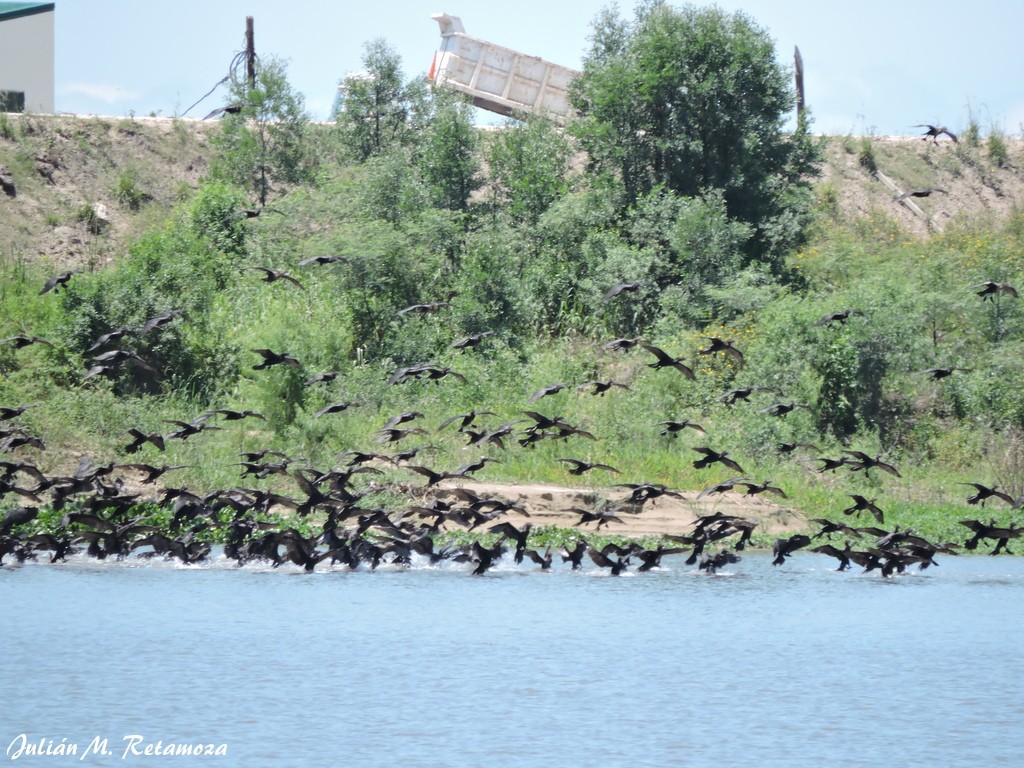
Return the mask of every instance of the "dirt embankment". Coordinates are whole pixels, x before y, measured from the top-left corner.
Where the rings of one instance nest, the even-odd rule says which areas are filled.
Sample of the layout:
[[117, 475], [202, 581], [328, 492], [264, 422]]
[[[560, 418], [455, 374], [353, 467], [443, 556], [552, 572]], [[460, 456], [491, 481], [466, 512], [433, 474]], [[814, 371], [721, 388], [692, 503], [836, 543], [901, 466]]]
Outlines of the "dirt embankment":
[[[747, 496], [733, 492], [709, 495], [697, 500], [698, 492], [679, 492], [680, 498], [664, 495], [645, 503], [639, 513], [618, 512], [616, 516], [622, 521], [600, 526], [600, 531], [611, 535], [632, 537], [692, 534], [694, 521], [699, 517], [716, 513], [739, 516], [758, 523], [756, 534], [782, 535], [806, 528], [806, 518], [802, 513], [764, 498]], [[593, 510], [598, 500], [605, 500], [612, 508], [629, 498], [629, 489], [595, 489], [531, 484], [478, 483], [441, 484], [434, 495], [447, 501], [454, 500], [453, 488], [463, 487], [482, 497], [502, 499], [522, 507], [527, 511], [527, 515], [511, 510], [501, 517], [518, 526], [528, 522], [536, 526], [576, 527], [582, 516], [572, 508]], [[596, 532], [596, 523], [591, 522], [579, 527], [582, 532]]]

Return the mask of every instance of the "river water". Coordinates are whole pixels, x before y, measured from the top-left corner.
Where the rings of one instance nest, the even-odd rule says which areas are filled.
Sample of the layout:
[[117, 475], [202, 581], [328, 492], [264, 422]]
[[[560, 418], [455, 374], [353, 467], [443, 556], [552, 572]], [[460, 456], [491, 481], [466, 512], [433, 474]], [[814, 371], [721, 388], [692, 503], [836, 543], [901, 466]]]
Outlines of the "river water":
[[[662, 570], [613, 577], [591, 565], [576, 573], [557, 565], [550, 573], [504, 561], [482, 577], [471, 577], [465, 564], [368, 571], [241, 568], [222, 560], [196, 567], [141, 560], [0, 567], [0, 762], [13, 765], [396, 766], [930, 766], [1024, 766], [1024, 557], [943, 556], [938, 567], [893, 578], [832, 570], [835, 560], [800, 552], [779, 568], [756, 552], [714, 575], [697, 572], [679, 556], [665, 557]], [[208, 745], [209, 755], [161, 754], [188, 745]]]

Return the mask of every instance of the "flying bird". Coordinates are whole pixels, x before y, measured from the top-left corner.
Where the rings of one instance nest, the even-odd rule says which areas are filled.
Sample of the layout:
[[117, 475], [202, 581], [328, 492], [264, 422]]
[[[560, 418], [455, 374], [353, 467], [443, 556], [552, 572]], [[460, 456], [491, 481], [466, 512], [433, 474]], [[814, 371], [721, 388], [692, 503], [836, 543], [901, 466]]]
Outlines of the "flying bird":
[[182, 314], [182, 310], [169, 310], [146, 321], [146, 322], [139, 331], [139, 336], [144, 337], [153, 330], [167, 325]]
[[893, 197], [894, 202], [901, 202], [910, 197], [925, 198], [936, 192], [944, 193], [948, 193], [946, 189], [927, 187], [929, 188], [919, 188], [909, 190]]
[[321, 265], [319, 266], [335, 263], [349, 263], [349, 261], [346, 257], [339, 255], [333, 255], [329, 256], [314, 256], [303, 259], [298, 262], [298, 266]]
[[602, 396], [613, 387], [616, 387], [627, 390], [631, 390], [628, 385], [614, 380], [598, 381], [587, 381], [577, 387], [578, 391], [590, 390], [590, 395]]
[[729, 451], [723, 451], [719, 452], [705, 446], [692, 448], [692, 450], [703, 455], [703, 458], [695, 460], [693, 463], [694, 468], [701, 469], [709, 466], [714, 463], [721, 463], [739, 473], [745, 472], [738, 463], [729, 457]]
[[494, 331], [483, 331], [483, 332], [460, 338], [450, 344], [449, 348], [462, 350], [475, 348], [488, 336], [493, 335]]
[[976, 294], [984, 300], [993, 301], [995, 297], [1002, 293], [1012, 296], [1014, 298], [1019, 298], [1019, 293], [1013, 286], [1008, 283], [1000, 283], [992, 281], [986, 281], [975, 285], [974, 284], [973, 289], [979, 289]]
[[674, 368], [682, 373], [688, 380], [694, 380], [695, 376], [693, 370], [682, 362], [683, 357], [673, 357], [660, 348], [649, 344], [643, 343], [641, 346], [656, 357], [656, 362], [648, 364], [648, 367], [656, 370], [668, 367]]
[[928, 375], [931, 380], [936, 381], [943, 379], [950, 376], [955, 372], [959, 371], [964, 372], [968, 372], [972, 369], [957, 367], [935, 367], [916, 372], [917, 373], [923, 375]]
[[529, 399], [527, 403], [532, 403], [544, 397], [556, 394], [566, 388], [567, 384], [563, 383], [558, 383], [556, 384], [543, 387], [535, 391]]
[[685, 418], [677, 421], [662, 421], [656, 425], [664, 427], [659, 434], [663, 436], [666, 435], [672, 435], [673, 437], [684, 429], [689, 428], [701, 433], [707, 433], [703, 426], [697, 423], [693, 422], [689, 418]]
[[59, 291], [62, 287], [66, 289], [67, 284], [73, 275], [75, 271], [67, 271], [50, 278], [46, 281], [39, 295], [43, 295], [51, 291]]
[[330, 404], [320, 409], [313, 414], [313, 418], [318, 418], [325, 415], [342, 412], [351, 407], [356, 407], [360, 405], [360, 403], [345, 401]]
[[627, 292], [636, 292], [644, 283], [639, 281], [637, 282], [633, 282], [619, 283], [614, 286], [603, 295], [603, 300], [608, 300]]
[[744, 357], [741, 351], [735, 347], [733, 339], [725, 340], [715, 337], [706, 337], [710, 343], [708, 347], [704, 349], [698, 350], [698, 354], [713, 354], [717, 352], [723, 352], [733, 359], [741, 366], [744, 364]]
[[11, 344], [15, 350], [21, 349], [33, 344], [43, 344], [47, 346], [53, 347], [53, 343], [44, 338], [36, 336], [31, 336], [17, 335], [0, 340], [0, 344]]
[[937, 143], [938, 137], [942, 135], [948, 136], [954, 143], [959, 143], [956, 135], [943, 126], [938, 126], [927, 124], [917, 124], [913, 127], [924, 127], [928, 130], [923, 134], [922, 139], [926, 141], [931, 138], [933, 143]]
[[556, 460], [569, 465], [568, 470], [571, 475], [578, 476], [595, 469], [599, 469], [619, 474], [619, 470], [606, 464], [590, 462], [572, 458], [559, 458]]
[[262, 370], [276, 365], [285, 364], [296, 368], [301, 367], [301, 363], [288, 352], [276, 353], [269, 349], [251, 349], [251, 351], [263, 357], [263, 362], [253, 366], [253, 370]]
[[851, 316], [865, 316], [862, 311], [850, 308], [826, 314], [815, 323], [816, 326], [829, 325], [835, 323], [844, 324]]
[[876, 499], [870, 499], [858, 494], [851, 494], [850, 496], [855, 503], [842, 511], [846, 515], [851, 515], [861, 511], [867, 511], [880, 523], [884, 523], [884, 513], [875, 503]]
[[990, 498], [998, 498], [1006, 502], [1012, 506], [1015, 502], [1014, 498], [1005, 492], [998, 490], [997, 486], [989, 487], [977, 482], [963, 482], [959, 484], [972, 486], [977, 491], [967, 499], [967, 503], [973, 505], [980, 504], [984, 506], [986, 501]]
[[226, 114], [239, 114], [246, 105], [241, 103], [236, 103], [234, 104], [230, 104], [216, 108], [211, 111], [201, 119], [207, 120]]
[[262, 281], [268, 283], [273, 283], [279, 280], [284, 280], [293, 284], [304, 290], [303, 284], [297, 279], [284, 271], [278, 270], [274, 270], [268, 267], [256, 265], [243, 268], [252, 271], [261, 271], [264, 275]]

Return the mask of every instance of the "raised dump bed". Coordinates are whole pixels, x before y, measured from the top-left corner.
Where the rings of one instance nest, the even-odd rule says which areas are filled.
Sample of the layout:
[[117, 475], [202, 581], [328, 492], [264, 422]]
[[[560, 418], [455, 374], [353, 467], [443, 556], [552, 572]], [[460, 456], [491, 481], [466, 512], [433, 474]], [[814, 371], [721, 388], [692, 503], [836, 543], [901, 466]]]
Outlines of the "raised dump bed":
[[476, 106], [506, 116], [519, 112], [537, 112], [546, 114], [561, 123], [572, 113], [568, 98], [568, 88], [577, 71], [466, 35], [460, 17], [438, 12], [431, 17], [440, 24], [442, 47], [436, 52], [429, 76], [435, 83], [448, 85], [470, 96]]

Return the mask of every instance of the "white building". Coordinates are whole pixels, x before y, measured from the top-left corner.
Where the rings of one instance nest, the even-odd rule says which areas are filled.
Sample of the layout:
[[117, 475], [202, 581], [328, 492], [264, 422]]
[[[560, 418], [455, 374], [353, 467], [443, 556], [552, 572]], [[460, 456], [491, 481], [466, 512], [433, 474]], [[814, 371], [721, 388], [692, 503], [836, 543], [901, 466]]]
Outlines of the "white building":
[[0, 2], [0, 111], [22, 111], [44, 113], [54, 113], [54, 61], [55, 55], [54, 32], [54, 2]]

